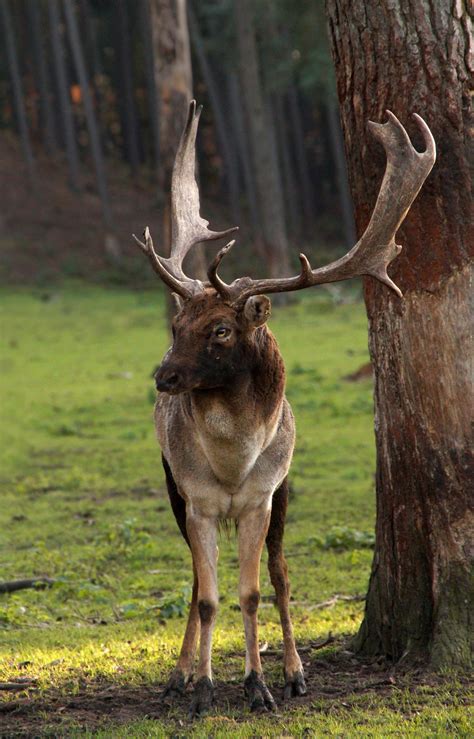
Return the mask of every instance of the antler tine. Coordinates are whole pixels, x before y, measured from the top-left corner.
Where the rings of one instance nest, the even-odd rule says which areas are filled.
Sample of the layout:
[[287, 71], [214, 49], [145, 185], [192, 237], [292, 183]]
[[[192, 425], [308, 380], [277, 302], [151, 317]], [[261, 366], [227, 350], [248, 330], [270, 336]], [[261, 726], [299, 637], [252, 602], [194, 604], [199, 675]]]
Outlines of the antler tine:
[[162, 263], [163, 260], [156, 254], [150, 232], [148, 226], [144, 230], [144, 235], [145, 243], [141, 242], [136, 235], [132, 234], [133, 238], [150, 261], [151, 265], [154, 270], [168, 287], [186, 299], [191, 297], [192, 292], [186, 288], [182, 281], [177, 279], [166, 269]]
[[[202, 106], [197, 107], [194, 99], [190, 104], [185, 128], [182, 135], [176, 156], [172, 175], [171, 198], [171, 214], [172, 240], [170, 258], [161, 260], [167, 269], [179, 280], [191, 281], [183, 272], [182, 265], [185, 256], [194, 245], [200, 242], [222, 238], [236, 231], [239, 227], [235, 227], [218, 232], [208, 229], [208, 221], [200, 217], [200, 205], [199, 192], [195, 177], [195, 142]], [[195, 280], [192, 282], [199, 284], [202, 289], [202, 284]]]
[[388, 120], [385, 124], [369, 123], [369, 127], [373, 134], [382, 144], [386, 152], [387, 164], [377, 200], [368, 226], [359, 241], [346, 255], [324, 267], [312, 270], [305, 256], [300, 254], [301, 272], [297, 277], [261, 280], [242, 279], [236, 280], [226, 288], [231, 300], [237, 305], [244, 303], [250, 296], [259, 294], [292, 291], [319, 284], [344, 280], [361, 275], [371, 275], [388, 286], [402, 298], [402, 293], [387, 274], [387, 266], [401, 252], [401, 247], [395, 243], [395, 235], [436, 160], [436, 147], [431, 131], [423, 119], [415, 113], [414, 117], [422, 133], [426, 148], [421, 154], [415, 150], [404, 128], [394, 114], [387, 110]]
[[196, 109], [196, 101], [192, 100], [189, 106], [187, 121], [176, 154], [172, 177], [171, 190], [171, 246], [169, 259], [157, 255], [147, 226], [144, 233], [145, 243], [141, 242], [134, 234], [133, 237], [150, 261], [152, 267], [169, 288], [186, 299], [197, 293], [204, 291], [205, 287], [200, 280], [190, 278], [184, 274], [182, 267], [183, 260], [193, 245], [203, 241], [220, 239], [236, 231], [238, 226], [219, 232], [213, 231], [207, 228], [209, 222], [200, 217], [200, 205], [198, 188], [195, 178], [195, 142], [202, 106]]
[[211, 284], [224, 300], [230, 300], [232, 297], [229, 287], [225, 282], [221, 280], [217, 273], [218, 268], [223, 258], [231, 249], [235, 245], [235, 240], [232, 240], [221, 249], [214, 258], [209, 267], [207, 273], [208, 279]]

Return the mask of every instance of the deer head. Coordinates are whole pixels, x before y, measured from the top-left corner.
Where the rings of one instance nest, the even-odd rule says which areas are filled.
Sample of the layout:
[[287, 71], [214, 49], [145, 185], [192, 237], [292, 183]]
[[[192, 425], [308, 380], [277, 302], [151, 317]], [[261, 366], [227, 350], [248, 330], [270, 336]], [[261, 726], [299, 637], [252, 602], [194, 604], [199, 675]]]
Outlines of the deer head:
[[184, 303], [172, 322], [173, 344], [155, 374], [156, 389], [172, 394], [192, 390], [207, 390], [225, 387], [234, 382], [239, 375], [251, 371], [253, 363], [254, 335], [255, 329], [263, 325], [270, 315], [270, 300], [265, 296], [249, 297], [242, 310], [238, 310], [222, 300], [213, 291], [199, 294]]
[[196, 110], [196, 102], [192, 101], [177, 153], [172, 177], [171, 200], [172, 226], [172, 244], [169, 258], [160, 257], [155, 251], [148, 227], [144, 231], [144, 242], [134, 237], [155, 271], [167, 286], [178, 296], [179, 310], [173, 321], [173, 343], [156, 375], [158, 389], [172, 394], [198, 388], [208, 389], [222, 386], [242, 370], [244, 357], [255, 331], [265, 323], [270, 314], [270, 301], [264, 294], [294, 291], [321, 284], [345, 280], [362, 275], [371, 275], [389, 287], [401, 298], [401, 291], [387, 274], [387, 266], [399, 253], [402, 247], [395, 243], [395, 235], [436, 160], [435, 142], [427, 125], [419, 115], [414, 115], [423, 136], [426, 148], [421, 154], [414, 149], [405, 130], [394, 114], [387, 110], [388, 120], [386, 124], [368, 123], [372, 133], [383, 144], [387, 158], [386, 169], [371, 219], [362, 237], [345, 256], [323, 267], [313, 270], [306, 256], [300, 253], [301, 270], [298, 276], [255, 280], [248, 277], [241, 277], [226, 285], [218, 275], [218, 266], [236, 241], [231, 241], [219, 251], [208, 269], [208, 283], [189, 278], [182, 270], [183, 260], [191, 248], [199, 242], [224, 238], [239, 228], [235, 227], [219, 232], [209, 230], [207, 221], [200, 217], [199, 193], [195, 177], [195, 142], [201, 108]]

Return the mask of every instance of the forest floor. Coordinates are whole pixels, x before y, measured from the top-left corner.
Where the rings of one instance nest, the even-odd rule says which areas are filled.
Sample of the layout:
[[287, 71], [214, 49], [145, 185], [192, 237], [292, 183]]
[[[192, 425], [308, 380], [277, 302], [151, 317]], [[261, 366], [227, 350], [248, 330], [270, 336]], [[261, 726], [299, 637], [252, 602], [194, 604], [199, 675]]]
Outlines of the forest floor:
[[298, 432], [291, 477], [292, 489], [285, 540], [292, 587], [292, 611], [296, 636], [308, 679], [308, 695], [282, 703], [281, 634], [266, 566], [262, 566], [260, 628], [265, 676], [279, 707], [276, 714], [250, 715], [243, 694], [244, 641], [237, 592], [237, 559], [234, 536], [221, 538], [219, 567], [220, 605], [213, 650], [217, 702], [207, 717], [191, 722], [187, 716], [190, 694], [173, 704], [161, 701], [160, 691], [177, 657], [191, 586], [190, 556], [170, 512], [151, 417], [155, 393], [151, 375], [168, 345], [162, 292], [73, 284], [1, 289], [1, 332], [2, 404], [0, 540], [1, 580], [47, 577], [54, 581], [47, 587], [0, 594], [0, 683], [16, 683], [17, 690], [0, 690], [0, 736], [92, 736], [96, 737], [213, 736], [472, 737], [469, 709], [470, 694], [466, 675], [430, 675], [420, 671], [405, 672], [383, 663], [363, 664], [351, 653], [350, 640], [361, 622], [374, 541], [374, 451], [371, 376], [358, 370], [368, 362], [365, 312], [355, 292], [344, 292], [344, 302], [336, 305], [330, 292], [322, 288], [276, 312], [270, 324], [279, 341], [288, 369], [288, 396], [295, 412]]

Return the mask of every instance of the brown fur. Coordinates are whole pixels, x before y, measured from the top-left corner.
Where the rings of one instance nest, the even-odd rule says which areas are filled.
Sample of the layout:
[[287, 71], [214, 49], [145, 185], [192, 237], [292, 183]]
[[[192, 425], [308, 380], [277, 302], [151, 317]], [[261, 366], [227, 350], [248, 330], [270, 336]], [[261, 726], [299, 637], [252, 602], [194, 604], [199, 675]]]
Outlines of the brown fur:
[[246, 638], [246, 675], [262, 672], [258, 644], [259, 569], [262, 550], [266, 539], [270, 560], [269, 565], [280, 611], [285, 648], [284, 665], [288, 688], [297, 675], [304, 688], [301, 664], [295, 648], [288, 608], [289, 587], [282, 543], [288, 493], [286, 477], [294, 445], [294, 419], [284, 395], [285, 371], [277, 343], [264, 323], [269, 314], [269, 300], [262, 295], [238, 310], [225, 303], [211, 290], [185, 302], [173, 323], [173, 345], [156, 374], [157, 387], [164, 391], [158, 397], [155, 413], [157, 433], [162, 449], [170, 501], [179, 527], [192, 552], [195, 578], [189, 619], [178, 664], [171, 678], [171, 687], [183, 685], [189, 679], [199, 626], [201, 635], [197, 678], [211, 678], [211, 640], [218, 604], [217, 575], [217, 532], [220, 521], [233, 519], [238, 526], [240, 578], [239, 593]]
[[[157, 378], [165, 373], [179, 372], [182, 376], [182, 383], [203, 393], [222, 387], [227, 394], [230, 380], [234, 386], [250, 375], [252, 381], [249, 386], [250, 399], [265, 419], [273, 412], [283, 396], [285, 384], [285, 368], [276, 340], [265, 325], [253, 329], [249, 326], [243, 310], [237, 310], [223, 302], [215, 293], [207, 292], [186, 303], [185, 308], [173, 319], [173, 330], [174, 342], [172, 350], [156, 373]], [[211, 338], [212, 327], [219, 323], [228, 326], [234, 331], [231, 339], [223, 344]]]

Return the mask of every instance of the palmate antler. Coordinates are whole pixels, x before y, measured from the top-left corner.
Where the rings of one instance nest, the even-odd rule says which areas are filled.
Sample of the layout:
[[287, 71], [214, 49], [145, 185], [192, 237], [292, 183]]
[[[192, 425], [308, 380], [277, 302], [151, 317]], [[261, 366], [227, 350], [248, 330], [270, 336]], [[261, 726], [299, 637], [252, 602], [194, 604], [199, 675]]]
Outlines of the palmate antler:
[[140, 241], [134, 234], [133, 237], [150, 261], [153, 268], [168, 287], [186, 299], [205, 289], [201, 281], [187, 277], [184, 273], [182, 267], [185, 256], [196, 243], [222, 238], [239, 229], [235, 227], [219, 232], [208, 229], [208, 222], [200, 216], [199, 190], [195, 178], [195, 142], [202, 106], [196, 108], [196, 100], [190, 102], [187, 121], [180, 141], [173, 169], [171, 191], [171, 249], [169, 258], [160, 257], [155, 251], [148, 227], [144, 231], [145, 242]]
[[[421, 154], [414, 149], [404, 128], [392, 112], [386, 111], [389, 119], [386, 124], [368, 123], [372, 133], [383, 144], [387, 158], [387, 165], [375, 207], [366, 230], [355, 246], [344, 256], [326, 266], [313, 270], [306, 256], [300, 253], [301, 270], [299, 275], [288, 278], [254, 280], [248, 277], [238, 278], [229, 285], [223, 282], [217, 273], [221, 261], [235, 243], [231, 241], [216, 255], [208, 270], [209, 282], [225, 301], [239, 307], [251, 296], [299, 290], [314, 285], [344, 280], [361, 275], [371, 275], [387, 285], [401, 297], [401, 292], [387, 274], [387, 266], [399, 253], [402, 247], [395, 243], [395, 235], [436, 160], [436, 146], [429, 127], [419, 115], [414, 115], [423, 135], [426, 148]], [[145, 229], [145, 244], [136, 239], [157, 272], [166, 284], [185, 298], [205, 289], [203, 283], [186, 277], [182, 270], [182, 261], [191, 247], [200, 241], [222, 238], [237, 229], [233, 228], [220, 232], [207, 230], [208, 223], [199, 216], [199, 195], [194, 176], [195, 140], [200, 110], [195, 114], [196, 106], [194, 100], [190, 106], [188, 121], [177, 153], [172, 182], [172, 245], [170, 259], [164, 259], [155, 253], [149, 231]]]
[[226, 301], [239, 304], [243, 303], [251, 296], [266, 293], [273, 293], [299, 290], [314, 285], [344, 280], [361, 275], [371, 275], [387, 285], [402, 297], [401, 291], [387, 274], [387, 266], [399, 253], [402, 247], [395, 243], [395, 234], [434, 164], [436, 157], [436, 147], [431, 131], [423, 119], [415, 113], [427, 149], [421, 154], [414, 149], [404, 128], [393, 113], [386, 111], [389, 119], [386, 124], [368, 123], [373, 134], [384, 146], [387, 158], [386, 169], [374, 210], [366, 230], [355, 246], [344, 256], [326, 266], [312, 270], [306, 255], [300, 254], [301, 274], [290, 278], [253, 280], [249, 278], [239, 278], [228, 286], [218, 277], [217, 270], [222, 259], [232, 246], [232, 242], [219, 251], [209, 269], [208, 274], [210, 282]]

